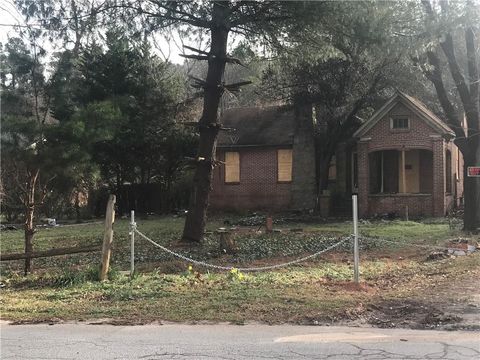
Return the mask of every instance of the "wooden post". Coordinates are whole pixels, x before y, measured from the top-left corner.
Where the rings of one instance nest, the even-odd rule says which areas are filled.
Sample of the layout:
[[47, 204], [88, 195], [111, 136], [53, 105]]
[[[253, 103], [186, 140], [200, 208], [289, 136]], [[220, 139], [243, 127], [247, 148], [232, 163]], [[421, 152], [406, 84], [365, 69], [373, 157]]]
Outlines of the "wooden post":
[[111, 248], [113, 240], [113, 225], [115, 217], [115, 205], [116, 199], [115, 195], [110, 195], [109, 198], [106, 209], [105, 225], [105, 229], [103, 245], [102, 250], [102, 264], [100, 276], [100, 281], [106, 281], [107, 277], [109, 266], [111, 252]]
[[235, 239], [231, 231], [226, 229], [219, 229], [218, 233], [220, 237], [220, 251], [231, 255], [236, 253], [238, 249], [237, 248]]
[[273, 230], [273, 220], [271, 215], [267, 215], [266, 220], [266, 231], [267, 233], [271, 233]]

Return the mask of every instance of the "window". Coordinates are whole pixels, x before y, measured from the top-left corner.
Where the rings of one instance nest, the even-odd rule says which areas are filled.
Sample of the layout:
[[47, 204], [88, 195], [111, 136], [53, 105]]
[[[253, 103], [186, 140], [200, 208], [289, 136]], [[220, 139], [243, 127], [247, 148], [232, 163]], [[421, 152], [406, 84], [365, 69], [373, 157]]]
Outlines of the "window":
[[448, 149], [446, 152], [446, 164], [445, 168], [446, 186], [446, 193], [452, 193], [452, 158], [451, 153]]
[[283, 149], [277, 151], [278, 174], [278, 182], [288, 182], [292, 181], [292, 149]]
[[225, 152], [225, 183], [240, 183], [240, 157], [238, 152]]
[[397, 117], [391, 119], [391, 128], [394, 129], [409, 129], [409, 121], [408, 117]]

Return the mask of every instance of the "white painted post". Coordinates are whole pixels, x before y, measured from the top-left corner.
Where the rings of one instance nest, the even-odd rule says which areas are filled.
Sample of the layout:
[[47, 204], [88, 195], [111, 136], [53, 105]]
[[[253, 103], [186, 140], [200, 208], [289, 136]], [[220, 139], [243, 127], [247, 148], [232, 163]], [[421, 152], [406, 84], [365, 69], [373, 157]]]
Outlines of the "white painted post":
[[131, 220], [130, 225], [131, 245], [131, 256], [130, 273], [130, 277], [133, 278], [134, 272], [134, 251], [135, 233], [135, 229], [136, 227], [134, 210], [131, 210]]
[[359, 284], [359, 258], [358, 235], [358, 195], [354, 194], [352, 196], [353, 215], [354, 245], [354, 279], [355, 283]]

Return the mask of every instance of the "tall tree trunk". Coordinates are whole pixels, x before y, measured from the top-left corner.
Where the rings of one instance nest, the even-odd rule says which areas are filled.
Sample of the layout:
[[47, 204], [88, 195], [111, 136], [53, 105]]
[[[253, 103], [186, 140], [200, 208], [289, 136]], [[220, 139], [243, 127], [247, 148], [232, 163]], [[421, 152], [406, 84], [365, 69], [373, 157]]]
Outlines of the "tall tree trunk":
[[[434, 84], [441, 105], [448, 119], [448, 123], [455, 132], [457, 137], [455, 141], [464, 158], [464, 199], [465, 203], [464, 214], [464, 230], [476, 232], [480, 227], [480, 178], [466, 177], [468, 166], [480, 166], [480, 111], [479, 94], [480, 88], [478, 66], [478, 44], [475, 34], [476, 24], [465, 27], [465, 42], [467, 58], [467, 70], [465, 74], [456, 58], [454, 36], [450, 33], [443, 34], [440, 47], [445, 55], [450, 73], [463, 106], [468, 130], [464, 131], [464, 124], [457, 115], [454, 107], [449, 98], [443, 79], [443, 72], [440, 59], [436, 51], [427, 51], [427, 56], [431, 69], [424, 69], [425, 76]], [[427, 27], [431, 28], [431, 23], [437, 21], [437, 16], [433, 10], [432, 4], [427, 0], [423, 0], [422, 3], [428, 16]], [[440, 2], [444, 15], [448, 16], [449, 2]], [[475, 11], [474, 3], [467, 1], [466, 11]]]
[[464, 154], [464, 164], [465, 168], [464, 175], [464, 230], [468, 231], [477, 232], [480, 228], [480, 177], [467, 177], [467, 170], [468, 166], [480, 166], [480, 136], [470, 138], [467, 150]]
[[206, 223], [206, 217], [215, 161], [216, 143], [219, 129], [218, 110], [220, 100], [223, 92], [222, 83], [226, 60], [229, 29], [227, 21], [230, 10], [225, 2], [221, 3], [215, 2], [213, 8], [211, 26], [211, 47], [208, 62], [208, 70], [206, 80], [203, 112], [199, 124], [200, 135], [196, 166], [190, 200], [189, 210], [186, 219], [182, 238], [182, 242], [191, 243], [197, 243], [202, 240]]
[[323, 190], [328, 190], [329, 171], [332, 155], [328, 154], [322, 154], [324, 155], [321, 159], [320, 157], [318, 164], [319, 168], [318, 181], [318, 196], [322, 195]]
[[[27, 184], [27, 193], [25, 199], [25, 221], [24, 225], [25, 237], [25, 253], [27, 254], [33, 252], [33, 241], [35, 232], [34, 225], [35, 196], [35, 188], [39, 172], [36, 170], [35, 174], [31, 174], [29, 180]], [[30, 257], [26, 257], [24, 267], [24, 274], [26, 275], [32, 271], [32, 262]]]

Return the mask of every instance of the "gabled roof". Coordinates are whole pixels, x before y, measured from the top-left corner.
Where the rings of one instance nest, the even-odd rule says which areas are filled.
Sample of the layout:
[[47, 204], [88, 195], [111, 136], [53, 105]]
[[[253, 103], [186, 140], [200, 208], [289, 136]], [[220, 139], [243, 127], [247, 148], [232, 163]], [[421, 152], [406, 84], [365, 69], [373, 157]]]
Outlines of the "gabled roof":
[[392, 108], [400, 102], [413, 112], [421, 119], [440, 134], [445, 135], [455, 136], [454, 131], [432, 112], [419, 100], [399, 91], [397, 91], [382, 107], [373, 114], [371, 118], [366, 121], [354, 134], [354, 137], [358, 138], [363, 136], [381, 120]]
[[293, 141], [295, 126], [295, 122], [293, 110], [289, 107], [285, 106], [270, 106], [268, 107], [234, 108], [226, 110], [221, 117], [221, 122], [225, 128], [234, 128], [234, 131], [221, 131], [218, 138], [217, 147], [234, 147], [257, 146], [279, 146], [292, 145]]

